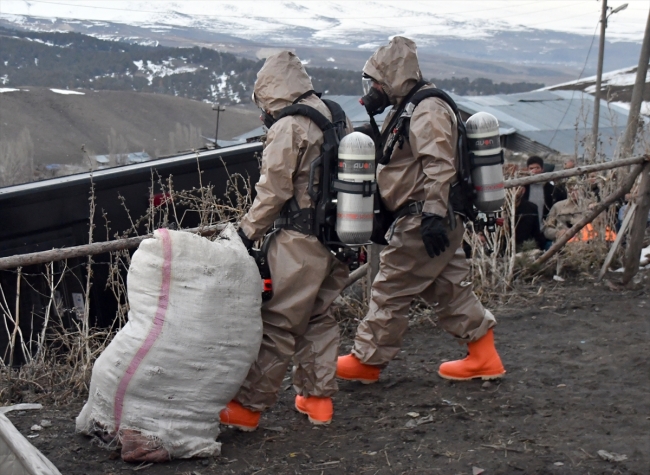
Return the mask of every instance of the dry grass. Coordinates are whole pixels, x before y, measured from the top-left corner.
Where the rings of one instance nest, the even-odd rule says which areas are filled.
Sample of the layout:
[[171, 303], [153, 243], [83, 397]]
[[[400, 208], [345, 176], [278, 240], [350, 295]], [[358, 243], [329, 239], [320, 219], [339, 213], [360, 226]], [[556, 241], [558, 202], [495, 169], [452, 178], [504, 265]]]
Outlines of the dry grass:
[[[45, 264], [40, 275], [25, 275], [20, 268], [15, 271], [17, 292], [9, 296], [0, 287], [0, 311], [4, 330], [9, 340], [9, 347], [0, 360], [0, 402], [43, 401], [60, 404], [86, 395], [93, 363], [119, 329], [125, 324], [129, 310], [125, 278], [130, 262], [130, 252], [122, 251], [111, 254], [107, 264], [109, 277], [106, 285], [117, 302], [116, 314], [111, 328], [96, 328], [92, 326], [90, 299], [94, 269], [99, 265], [90, 257], [82, 264], [84, 272], [78, 267], [69, 267], [67, 262]], [[481, 239], [478, 230], [469, 225], [465, 238], [472, 247], [471, 276], [476, 294], [488, 307], [500, 304], [515, 294], [518, 284], [526, 285], [543, 273], [551, 275], [559, 270], [564, 274], [594, 275], [604, 259], [608, 245], [604, 240], [604, 228], [614, 228], [615, 217], [613, 208], [594, 222], [599, 237], [587, 243], [571, 243], [542, 269], [531, 267], [532, 258], [527, 252], [517, 253], [513, 235], [515, 202], [513, 192], [508, 191], [503, 216], [505, 224]], [[152, 176], [150, 191], [152, 198], [154, 189], [161, 189], [166, 199], [156, 207], [152, 201], [146, 214], [132, 218], [130, 228], [116, 232], [110, 228], [110, 216], [96, 217], [92, 189], [90, 198], [89, 242], [137, 235], [142, 228], [149, 232], [161, 227], [181, 229], [191, 216], [203, 226], [239, 220], [251, 204], [251, 184], [247, 177], [233, 175], [229, 177], [228, 193], [225, 198], [215, 196], [213, 188], [202, 184], [190, 190], [175, 190], [172, 177]], [[365, 278], [338, 299], [336, 313], [343, 335], [351, 336], [368, 311]], [[601, 197], [607, 195], [617, 186], [620, 170], [583, 178], [579, 183], [581, 203], [586, 207], [595, 199], [592, 185], [597, 181]], [[64, 308], [60, 290], [66, 279], [74, 278], [83, 290], [83, 305], [76, 308]], [[435, 325], [435, 311], [418, 298], [410, 310], [415, 322], [427, 320]], [[42, 309], [33, 308], [29, 314], [21, 314], [21, 301], [28, 292], [38, 292], [46, 303]], [[20, 321], [31, 321], [30, 334], [22, 334]], [[26, 363], [19, 367], [15, 363], [16, 356]], [[35, 330], [38, 321], [44, 322], [41, 330]], [[128, 203], [122, 200], [123, 207], [128, 213]], [[100, 239], [96, 227], [102, 230]]]
[[25, 127], [15, 139], [0, 141], [0, 186], [7, 186], [29, 182], [33, 180], [34, 174], [34, 145], [29, 130]]
[[[63, 403], [86, 394], [94, 361], [126, 322], [129, 309], [125, 279], [130, 263], [130, 251], [111, 252], [108, 263], [96, 263], [90, 255], [84, 264], [71, 268], [66, 261], [45, 264], [41, 274], [25, 275], [20, 267], [16, 272], [16, 295], [7, 295], [0, 286], [0, 313], [9, 344], [4, 354], [0, 356], [0, 402], [46, 401], [53, 403]], [[192, 190], [175, 191], [172, 176], [164, 180], [158, 176], [152, 176], [149, 209], [145, 215], [135, 218], [129, 214], [131, 227], [120, 232], [113, 232], [110, 227], [110, 217], [105, 214], [101, 216], [104, 236], [97, 240], [94, 185], [89, 194], [89, 221], [88, 242], [136, 236], [142, 224], [147, 233], [162, 227], [180, 230], [190, 217], [201, 227], [239, 220], [251, 203], [251, 185], [248, 177], [228, 174], [227, 195], [223, 198], [215, 196], [213, 187], [201, 184]], [[96, 328], [92, 326], [91, 299], [94, 271], [99, 264], [109, 267], [106, 287], [113, 295], [117, 303], [117, 312], [110, 328]], [[83, 305], [65, 309], [61, 295], [62, 288], [69, 279], [75, 280], [83, 294]], [[41, 309], [33, 308], [29, 315], [21, 314], [21, 299], [30, 298], [36, 292], [45, 303]], [[154, 184], [162, 189], [165, 200], [158, 206], [154, 206], [153, 197]], [[30, 322], [28, 335], [22, 329], [26, 321]], [[122, 199], [123, 208], [128, 212], [127, 203]], [[16, 365], [19, 359], [23, 365]]]

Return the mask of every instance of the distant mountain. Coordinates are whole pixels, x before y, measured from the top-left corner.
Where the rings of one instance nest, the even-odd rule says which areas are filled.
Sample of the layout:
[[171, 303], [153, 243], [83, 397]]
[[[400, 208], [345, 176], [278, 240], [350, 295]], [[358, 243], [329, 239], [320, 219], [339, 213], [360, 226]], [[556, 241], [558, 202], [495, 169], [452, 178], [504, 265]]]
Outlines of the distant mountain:
[[[374, 48], [386, 42], [390, 35], [401, 34], [416, 38], [423, 72], [428, 77], [449, 78], [453, 77], [488, 78], [496, 82], [541, 82], [548, 84], [567, 81], [578, 74], [592, 45], [592, 28], [570, 28], [565, 31], [529, 28], [512, 21], [507, 2], [491, 2], [503, 4], [499, 8], [488, 6], [461, 11], [457, 7], [454, 14], [444, 14], [449, 8], [436, 8], [437, 2], [281, 2], [259, 1], [180, 2], [172, 1], [102, 2], [78, 1], [74, 4], [22, 1], [6, 1], [0, 16], [0, 23], [33, 31], [76, 31], [100, 38], [140, 44], [189, 47], [199, 46], [236, 54], [254, 60], [266, 57], [272, 51], [279, 48], [292, 48], [309, 66], [345, 69], [359, 71]], [[608, 31], [605, 70], [620, 69], [637, 61], [642, 33], [635, 30], [627, 34], [613, 32], [615, 21]], [[563, 10], [569, 2], [535, 2], [541, 4], [528, 9], [547, 27], [544, 12]], [[593, 48], [586, 68], [587, 74], [595, 70], [597, 52]], [[598, 17], [597, 7], [581, 12], [581, 17], [593, 15], [594, 28]]]
[[[104, 155], [146, 151], [151, 157], [155, 158], [194, 148], [203, 147], [209, 141], [202, 137], [214, 138], [216, 125], [216, 113], [209, 104], [168, 95], [143, 93], [128, 91], [102, 91], [80, 90], [74, 91], [33, 87], [14, 89], [5, 87], [0, 89], [0, 99], [2, 111], [0, 118], [0, 143], [17, 146], [23, 130], [28, 132], [30, 142], [26, 148], [33, 150], [33, 162], [36, 167], [52, 164], [68, 164], [89, 167], [89, 155]], [[234, 105], [220, 115], [219, 139], [229, 139], [253, 129], [260, 124], [258, 111]], [[0, 167], [4, 158], [0, 148]]]
[[[0, 36], [3, 46], [0, 50], [0, 84], [11, 87], [36, 86], [69, 89], [137, 91], [168, 94], [211, 103], [244, 104], [249, 103], [257, 72], [263, 64], [263, 60], [252, 60], [207, 48], [195, 47], [190, 48], [151, 46], [99, 39], [77, 33], [52, 33], [16, 31], [0, 27]], [[354, 71], [306, 66], [317, 91], [332, 95], [361, 95], [360, 72]], [[544, 85], [539, 83], [495, 83], [489, 79], [454, 78], [450, 79], [432, 79], [438, 86], [462, 95], [478, 95], [529, 91]]]

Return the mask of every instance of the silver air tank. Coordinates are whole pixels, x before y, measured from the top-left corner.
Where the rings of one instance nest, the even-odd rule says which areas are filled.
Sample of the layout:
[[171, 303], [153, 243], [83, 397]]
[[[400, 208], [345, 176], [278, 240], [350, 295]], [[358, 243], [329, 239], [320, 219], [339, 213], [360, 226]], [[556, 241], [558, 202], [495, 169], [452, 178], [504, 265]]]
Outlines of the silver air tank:
[[470, 156], [472, 180], [477, 194], [474, 204], [478, 210], [488, 214], [496, 213], [503, 207], [505, 196], [503, 170], [503, 155], [500, 143], [499, 123], [496, 117], [486, 112], [478, 112], [470, 117], [466, 122], [466, 126]]
[[[337, 208], [336, 231], [341, 242], [351, 245], [367, 243], [371, 237], [373, 226], [374, 201], [372, 196], [365, 197], [361, 194], [346, 193], [338, 191], [337, 196]], [[344, 137], [340, 142], [338, 153], [338, 180], [353, 182], [375, 182], [375, 150], [374, 143], [371, 138], [360, 132], [352, 132]]]

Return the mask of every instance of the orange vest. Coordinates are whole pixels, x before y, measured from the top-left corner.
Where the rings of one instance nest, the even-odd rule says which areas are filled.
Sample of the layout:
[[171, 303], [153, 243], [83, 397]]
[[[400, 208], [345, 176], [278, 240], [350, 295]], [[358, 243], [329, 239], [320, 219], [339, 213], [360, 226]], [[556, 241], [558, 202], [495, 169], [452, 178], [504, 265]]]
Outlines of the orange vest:
[[[589, 223], [581, 229], [579, 233], [574, 236], [568, 241], [569, 243], [582, 241], [585, 242], [593, 240], [598, 236], [598, 234], [593, 227], [592, 223]], [[617, 237], [615, 232], [608, 227], [607, 226], [605, 233], [605, 240], [608, 242], [613, 242]]]

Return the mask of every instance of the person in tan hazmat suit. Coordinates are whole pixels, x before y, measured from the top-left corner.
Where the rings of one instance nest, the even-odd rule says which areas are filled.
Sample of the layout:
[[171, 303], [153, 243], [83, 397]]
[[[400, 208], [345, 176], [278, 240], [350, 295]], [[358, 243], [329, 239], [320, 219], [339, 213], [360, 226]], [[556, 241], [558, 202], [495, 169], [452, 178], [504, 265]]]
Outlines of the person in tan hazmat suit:
[[[449, 212], [450, 191], [457, 180], [457, 129], [453, 112], [443, 100], [430, 97], [422, 100], [413, 112], [408, 136], [401, 147], [395, 147], [388, 164], [377, 166], [377, 181], [383, 205], [392, 213], [395, 220], [386, 237], [388, 244], [380, 256], [380, 270], [373, 283], [368, 313], [358, 327], [352, 353], [338, 358], [337, 376], [342, 379], [371, 383], [377, 381], [381, 370], [400, 350], [408, 324], [408, 312], [412, 300], [418, 295], [435, 307], [440, 326], [469, 347], [466, 359], [442, 363], [438, 374], [445, 379], [464, 380], [475, 378], [491, 379], [503, 376], [505, 371], [495, 347], [492, 327], [496, 324], [494, 315], [483, 307], [468, 284], [469, 268], [462, 246], [464, 228], [461, 216]], [[387, 46], [380, 47], [367, 62], [363, 70], [365, 95], [362, 102], [371, 116], [382, 111], [389, 103], [394, 108], [384, 121], [385, 130], [395, 111], [417, 89], [434, 86], [423, 82], [414, 42], [404, 37], [394, 37]], [[450, 219], [455, 220], [455, 227], [450, 226]]]
[[[330, 310], [331, 304], [340, 293], [349, 274], [348, 269], [314, 236], [283, 227], [271, 237], [267, 258], [273, 281], [273, 297], [262, 304], [263, 339], [259, 353], [238, 393], [221, 413], [221, 423], [250, 431], [257, 427], [261, 413], [277, 401], [279, 389], [290, 362], [294, 360], [293, 386], [298, 394], [295, 402], [297, 410], [308, 415], [311, 422], [318, 424], [330, 423], [333, 412], [331, 396], [338, 390], [335, 374], [340, 330]], [[280, 216], [286, 203], [293, 198], [301, 209], [313, 208], [314, 204], [307, 192], [310, 165], [321, 153], [324, 133], [309, 118], [297, 115], [288, 116], [276, 121], [273, 117], [282, 109], [295, 103], [309, 105], [331, 120], [330, 110], [313, 92], [312, 83], [297, 56], [290, 52], [284, 51], [268, 58], [258, 74], [254, 89], [254, 100], [261, 109], [269, 130], [262, 158], [261, 175], [256, 187], [256, 197], [251, 207], [240, 223], [239, 235], [250, 250], [253, 241], [260, 240]]]

